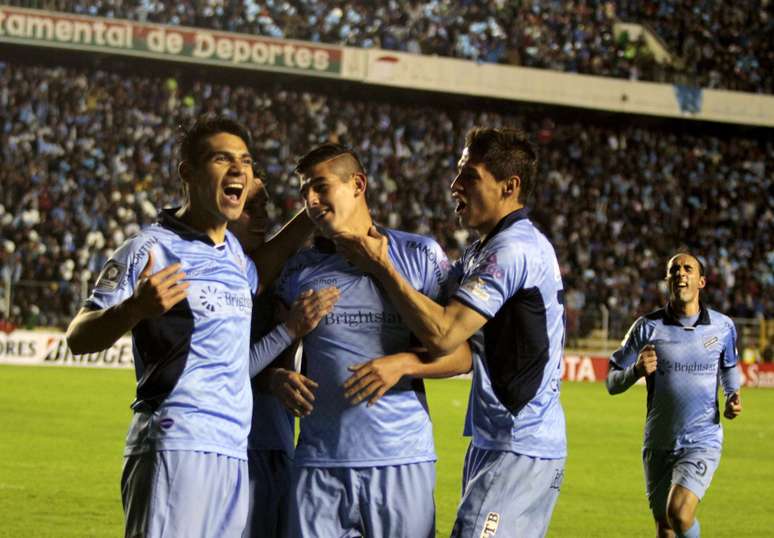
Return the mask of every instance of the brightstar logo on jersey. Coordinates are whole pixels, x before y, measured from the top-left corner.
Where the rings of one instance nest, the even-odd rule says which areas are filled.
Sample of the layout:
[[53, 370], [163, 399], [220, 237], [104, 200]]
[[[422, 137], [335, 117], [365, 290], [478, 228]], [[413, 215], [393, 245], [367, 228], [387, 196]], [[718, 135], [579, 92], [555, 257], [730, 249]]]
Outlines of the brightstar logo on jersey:
[[712, 375], [716, 374], [717, 364], [713, 362], [705, 363], [701, 363], [696, 361], [689, 363], [682, 363], [670, 361], [666, 359], [659, 359], [657, 365], [657, 370], [662, 376], [672, 372], [679, 373], [685, 373], [697, 375]]
[[330, 313], [325, 316], [325, 325], [336, 325], [340, 324], [352, 327], [365, 324], [398, 324], [403, 323], [400, 315], [394, 312], [380, 312], [358, 311], [351, 313]]
[[211, 312], [215, 312], [215, 311], [219, 305], [218, 304], [217, 290], [212, 287], [208, 286], [202, 289], [199, 297], [202, 305], [205, 309]]
[[206, 286], [201, 289], [199, 296], [200, 302], [203, 308], [212, 313], [233, 312], [246, 313], [250, 313], [252, 308], [252, 299], [249, 295], [235, 293], [227, 290], [221, 291], [213, 286]]

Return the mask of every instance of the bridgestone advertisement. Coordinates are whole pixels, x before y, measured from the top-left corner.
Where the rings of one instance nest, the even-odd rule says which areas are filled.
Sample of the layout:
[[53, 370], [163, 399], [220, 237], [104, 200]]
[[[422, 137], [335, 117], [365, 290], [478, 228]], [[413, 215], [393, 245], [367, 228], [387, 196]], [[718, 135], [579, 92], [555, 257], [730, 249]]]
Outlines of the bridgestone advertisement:
[[[64, 333], [18, 330], [8, 333], [0, 332], [0, 364], [47, 366], [89, 367], [108, 368], [133, 368], [132, 346], [130, 337], [124, 337], [106, 350], [96, 353], [74, 355], [67, 346]], [[562, 380], [574, 382], [605, 382], [608, 366], [608, 357], [600, 355], [581, 355], [568, 353], [564, 357], [562, 367]], [[742, 364], [743, 382], [745, 386], [774, 388], [774, 364]]]

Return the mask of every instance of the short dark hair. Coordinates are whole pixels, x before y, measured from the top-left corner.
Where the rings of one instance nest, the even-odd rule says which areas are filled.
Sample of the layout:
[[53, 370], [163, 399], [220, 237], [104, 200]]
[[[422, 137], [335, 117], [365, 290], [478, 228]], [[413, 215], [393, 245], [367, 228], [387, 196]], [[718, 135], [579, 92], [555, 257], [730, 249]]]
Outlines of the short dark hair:
[[501, 181], [513, 176], [518, 176], [521, 180], [519, 201], [523, 203], [529, 198], [533, 191], [537, 167], [537, 151], [522, 130], [513, 128], [482, 128], [478, 127], [472, 129], [467, 133], [465, 143], [471, 163], [484, 165], [497, 181]]
[[252, 146], [252, 138], [246, 127], [239, 122], [226, 116], [209, 113], [199, 116], [187, 130], [181, 126], [180, 143], [180, 160], [197, 165], [202, 157], [202, 145], [206, 139], [216, 134], [225, 132], [239, 137], [243, 140], [249, 152]]
[[315, 166], [319, 164], [343, 155], [348, 155], [356, 162], [357, 172], [364, 173], [364, 168], [360, 160], [353, 150], [346, 146], [334, 143], [326, 143], [314, 148], [298, 159], [294, 172], [299, 176], [305, 175]]
[[687, 251], [681, 251], [674, 254], [668, 259], [667, 264], [667, 275], [669, 275], [669, 268], [671, 263], [676, 257], [681, 256], [689, 256], [696, 260], [697, 264], [699, 268], [699, 276], [706, 276], [706, 271], [704, 262], [702, 257]]

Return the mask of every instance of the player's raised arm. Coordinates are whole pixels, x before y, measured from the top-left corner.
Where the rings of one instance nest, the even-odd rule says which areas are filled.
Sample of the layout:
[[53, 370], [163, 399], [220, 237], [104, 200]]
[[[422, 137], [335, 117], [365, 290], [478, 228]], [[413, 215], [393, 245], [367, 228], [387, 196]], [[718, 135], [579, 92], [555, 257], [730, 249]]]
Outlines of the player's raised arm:
[[95, 352], [108, 348], [143, 319], [159, 317], [185, 298], [187, 293], [188, 283], [184, 282], [185, 274], [180, 271], [181, 264], [175, 263], [152, 274], [153, 257], [151, 253], [135, 288], [133, 295], [117, 305], [103, 309], [95, 310], [83, 307], [70, 324], [66, 336], [68, 345], [75, 354]]
[[460, 346], [487, 322], [487, 318], [475, 310], [454, 299], [445, 307], [437, 303], [414, 288], [394, 267], [388, 256], [388, 239], [372, 227], [367, 236], [344, 233], [337, 234], [334, 238], [337, 246], [351, 262], [375, 276], [381, 283], [406, 324], [432, 355], [448, 355]]
[[250, 357], [250, 376], [253, 377], [259, 373], [296, 340], [301, 338], [316, 327], [320, 320], [333, 308], [339, 297], [339, 290], [333, 286], [316, 291], [311, 289], [302, 292], [285, 315], [283, 315], [284, 321], [275, 326], [270, 332], [251, 344]]
[[304, 242], [310, 235], [314, 227], [311, 221], [302, 209], [276, 234], [263, 245], [249, 253], [258, 270], [260, 277], [260, 285], [259, 292], [272, 284], [280, 273], [285, 262]]

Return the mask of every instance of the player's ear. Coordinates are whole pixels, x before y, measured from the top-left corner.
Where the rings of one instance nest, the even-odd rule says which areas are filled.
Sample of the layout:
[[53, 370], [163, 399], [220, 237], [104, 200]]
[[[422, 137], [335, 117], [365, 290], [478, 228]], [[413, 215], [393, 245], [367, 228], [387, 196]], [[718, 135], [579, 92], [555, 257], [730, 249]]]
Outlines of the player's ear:
[[704, 276], [700, 276], [698, 282], [697, 288], [699, 289], [703, 289], [705, 287], [706, 283], [706, 279]]
[[355, 183], [355, 193], [365, 195], [367, 188], [367, 177], [361, 172], [357, 172], [353, 174], [353, 179]]
[[521, 180], [519, 176], [514, 175], [507, 178], [503, 181], [502, 192], [504, 198], [509, 198], [515, 194], [517, 199], [518, 199], [520, 191]]
[[178, 173], [181, 179], [186, 183], [190, 183], [192, 175], [192, 167], [188, 161], [181, 161], [178, 166]]

